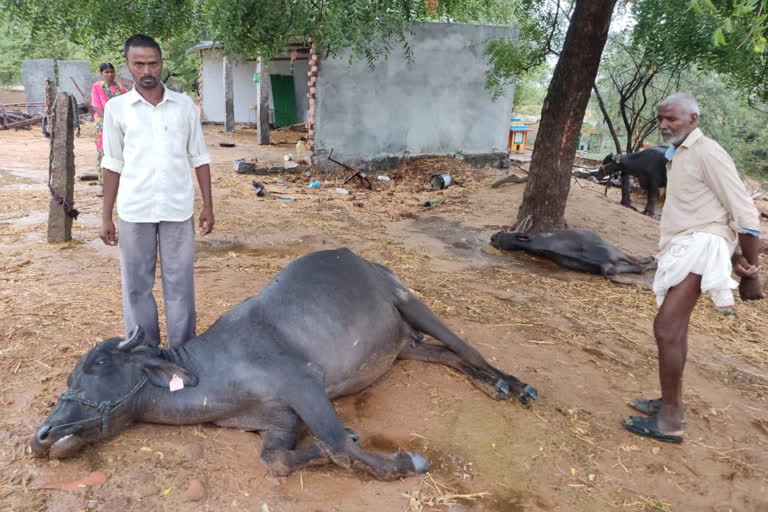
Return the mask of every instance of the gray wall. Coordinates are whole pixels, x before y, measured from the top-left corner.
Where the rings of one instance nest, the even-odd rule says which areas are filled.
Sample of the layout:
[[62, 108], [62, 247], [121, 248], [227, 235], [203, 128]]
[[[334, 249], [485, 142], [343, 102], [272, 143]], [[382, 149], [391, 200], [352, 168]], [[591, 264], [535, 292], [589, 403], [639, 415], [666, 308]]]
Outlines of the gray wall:
[[[94, 82], [93, 76], [90, 72], [88, 62], [84, 61], [58, 61], [59, 90], [74, 95], [78, 102], [85, 102], [90, 105], [90, 96], [91, 88]], [[73, 83], [73, 78], [86, 98], [82, 97]]]
[[[56, 84], [54, 61], [53, 59], [38, 59], [36, 60], [24, 60], [22, 63], [22, 70], [26, 100], [26, 102], [45, 102], [45, 79], [49, 78]], [[44, 108], [38, 107], [28, 109], [30, 113], [35, 112], [42, 112]]]
[[348, 54], [320, 61], [317, 85], [317, 103], [315, 117], [315, 160], [318, 165], [329, 168], [327, 154], [333, 147], [334, 158], [366, 168], [383, 168], [395, 166], [407, 151], [411, 156], [426, 155], [505, 155], [509, 121], [513, 105], [513, 87], [509, 87], [505, 94], [494, 102], [484, 84], [489, 59], [484, 53], [487, 41], [499, 38], [517, 39], [517, 30], [507, 27], [454, 24], [421, 23], [408, 25], [408, 42], [413, 51], [411, 63], [407, 62], [400, 47], [396, 44], [387, 60], [378, 62], [372, 71], [364, 60], [356, 59], [350, 66]]

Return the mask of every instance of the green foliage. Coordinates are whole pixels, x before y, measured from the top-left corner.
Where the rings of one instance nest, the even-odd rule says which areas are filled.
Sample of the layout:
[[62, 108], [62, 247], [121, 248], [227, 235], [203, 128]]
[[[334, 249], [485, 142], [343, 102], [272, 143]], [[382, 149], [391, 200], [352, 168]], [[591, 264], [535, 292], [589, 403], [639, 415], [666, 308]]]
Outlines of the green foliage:
[[768, 179], [768, 161], [765, 156], [768, 151], [768, 132], [764, 129], [768, 122], [768, 114], [750, 106], [740, 91], [724, 87], [725, 83], [724, 78], [709, 72], [692, 69], [683, 74], [681, 85], [681, 89], [696, 96], [700, 106], [699, 126], [705, 134], [718, 142], [727, 150], [741, 172], [764, 179]]
[[537, 1], [531, 0], [515, 0], [510, 3], [516, 16], [512, 22], [519, 30], [518, 38], [511, 40], [495, 40], [490, 42], [486, 49], [491, 68], [486, 77], [486, 86], [490, 91], [494, 99], [501, 95], [508, 84], [516, 84], [521, 76], [542, 65], [547, 56], [557, 54], [564, 38], [568, 26], [569, 12], [564, 11], [560, 1], [556, 0]]
[[0, 10], [6, 18], [16, 24], [25, 24], [30, 27], [33, 36], [59, 34], [84, 47], [91, 56], [112, 52], [114, 48], [120, 48], [127, 37], [135, 33], [145, 33], [163, 41], [167, 40], [202, 22], [200, 0], [130, 0], [119, 2], [108, 0], [92, 0], [85, 2], [81, 0], [0, 0]]
[[634, 31], [634, 41], [648, 49], [656, 62], [670, 62], [686, 64], [695, 64], [702, 69], [719, 73], [726, 81], [729, 86], [742, 90], [751, 101], [768, 100], [768, 54], [765, 50], [768, 27], [768, 0], [762, 0], [652, 0], [637, 0], [633, 13], [637, 21]]
[[61, 35], [53, 33], [42, 35], [33, 33], [30, 25], [25, 23], [16, 23], [6, 20], [0, 22], [0, 56], [0, 84], [18, 84], [22, 83], [21, 66], [22, 60], [45, 58], [50, 58], [64, 60], [85, 58], [85, 52], [83, 48], [73, 43]]

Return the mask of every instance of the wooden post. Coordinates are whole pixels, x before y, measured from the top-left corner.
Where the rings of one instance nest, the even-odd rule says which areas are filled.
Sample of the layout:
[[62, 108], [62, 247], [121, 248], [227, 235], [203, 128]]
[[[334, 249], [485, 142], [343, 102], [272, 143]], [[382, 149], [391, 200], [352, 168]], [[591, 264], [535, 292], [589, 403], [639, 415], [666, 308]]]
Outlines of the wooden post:
[[[49, 164], [50, 184], [55, 194], [63, 198], [71, 205], [73, 203], [75, 166], [74, 157], [74, 119], [76, 114], [73, 110], [69, 93], [60, 93], [53, 106], [52, 121], [49, 126], [51, 135]], [[65, 211], [62, 205], [51, 196], [49, 207], [49, 214], [47, 239], [49, 243], [67, 242], [71, 240], [72, 218]]]
[[223, 56], [223, 75], [224, 85], [225, 107], [225, 130], [230, 133], [235, 131], [234, 107], [233, 92], [233, 84], [232, 67], [228, 56]]
[[268, 69], [260, 57], [257, 64], [257, 72], [259, 76], [259, 80], [257, 84], [257, 94], [258, 98], [257, 107], [257, 119], [258, 141], [260, 145], [269, 145], [269, 104], [270, 86]]
[[50, 78], [45, 78], [45, 108], [44, 115], [49, 116], [51, 115], [51, 111], [52, 105], [56, 95], [56, 91], [55, 84]]

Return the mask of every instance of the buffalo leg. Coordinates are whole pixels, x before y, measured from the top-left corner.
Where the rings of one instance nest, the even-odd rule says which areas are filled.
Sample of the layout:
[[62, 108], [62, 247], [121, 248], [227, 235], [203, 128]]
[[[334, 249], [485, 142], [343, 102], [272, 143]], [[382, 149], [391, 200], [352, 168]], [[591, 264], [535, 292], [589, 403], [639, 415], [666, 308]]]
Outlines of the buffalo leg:
[[602, 276], [607, 277], [615, 274], [630, 273], [637, 273], [639, 274], [644, 272], [648, 269], [647, 265], [627, 263], [618, 263], [616, 264], [606, 264], [602, 266]]
[[610, 247], [608, 255], [611, 261], [618, 263], [625, 262], [637, 266], [646, 266], [654, 262], [655, 260], [652, 256], [641, 258], [634, 257], [615, 247], [611, 246]]
[[[528, 404], [528, 397], [535, 399], [537, 394], [534, 388], [523, 383], [516, 378], [505, 374], [491, 366], [478, 351], [459, 338], [423, 303], [411, 295], [405, 300], [396, 306], [405, 320], [417, 331], [428, 335], [442, 342], [452, 351], [463, 368], [471, 368], [478, 376], [483, 375], [487, 376], [484, 385], [480, 385], [480, 380], [461, 368], [453, 366], [471, 377], [473, 383], [492, 397], [497, 398], [499, 393], [507, 394], [512, 393], [524, 404]], [[408, 349], [400, 354], [403, 358], [417, 358], [408, 356]], [[435, 353], [429, 353], [425, 348], [421, 353], [425, 355], [429, 354], [434, 357]], [[411, 352], [415, 357], [419, 352]], [[447, 361], [447, 356], [439, 356]], [[443, 364], [453, 365], [437, 360]], [[494, 386], [489, 389], [488, 384]]]
[[[417, 473], [425, 473], [430, 468], [425, 459], [419, 455], [408, 452], [397, 452], [391, 458], [363, 450], [344, 428], [328, 396], [324, 390], [322, 380], [299, 374], [301, 370], [297, 370], [287, 384], [280, 389], [279, 395], [286, 405], [290, 407], [310, 429], [316, 438], [319, 449], [334, 463], [345, 468], [359, 469], [368, 473], [378, 480], [393, 480]], [[299, 463], [315, 462], [317, 453], [311, 446], [308, 451], [300, 454], [301, 458], [293, 461]], [[276, 441], [279, 449], [281, 439], [277, 436]], [[290, 468], [294, 471], [300, 467], [294, 465]], [[287, 444], [287, 438], [281, 442]]]
[[[261, 457], [267, 466], [269, 473], [275, 476], [287, 476], [295, 471], [308, 466], [329, 464], [331, 460], [317, 442], [313, 442], [308, 446], [302, 449], [295, 449], [297, 437], [297, 430], [269, 430], [264, 433]], [[297, 425], [299, 422], [296, 417]]]
[[406, 360], [415, 360], [446, 365], [460, 371], [470, 378], [473, 385], [492, 398], [499, 400], [506, 400], [512, 388], [523, 386], [524, 397], [526, 403], [529, 396], [535, 398], [536, 392], [533, 388], [522, 383], [514, 377], [505, 374], [489, 365], [487, 369], [481, 369], [473, 366], [464, 361], [454, 352], [444, 346], [421, 343], [415, 343], [407, 346], [397, 357]]
[[632, 208], [631, 202], [630, 187], [630, 179], [629, 175], [621, 173], [621, 200], [620, 205]]
[[643, 213], [651, 217], [655, 217], [655, 206], [658, 201], [659, 197], [659, 192], [658, 187], [653, 185], [649, 185], [648, 190], [648, 199], [645, 210]]

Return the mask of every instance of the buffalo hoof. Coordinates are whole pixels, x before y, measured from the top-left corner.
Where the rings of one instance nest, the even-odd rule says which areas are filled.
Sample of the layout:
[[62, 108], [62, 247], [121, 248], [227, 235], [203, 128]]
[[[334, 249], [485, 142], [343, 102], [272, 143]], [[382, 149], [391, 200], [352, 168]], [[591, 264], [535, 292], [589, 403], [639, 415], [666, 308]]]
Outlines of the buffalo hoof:
[[420, 474], [427, 473], [430, 468], [429, 464], [425, 458], [420, 455], [409, 452], [405, 452], [410, 456], [413, 467], [415, 472]]
[[348, 436], [354, 443], [358, 443], [360, 439], [358, 434], [352, 429], [348, 428], [343, 429], [345, 430]]
[[520, 401], [523, 405], [529, 405], [529, 398], [535, 400], [537, 399], [538, 392], [535, 388], [529, 385], [526, 385], [522, 392], [518, 397]]
[[494, 387], [500, 392], [496, 396], [496, 400], [506, 400], [511, 392], [510, 387], [507, 381], [503, 379], [499, 379]]

